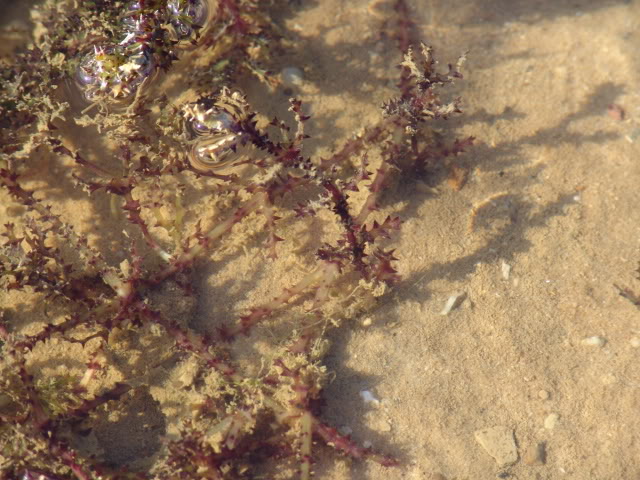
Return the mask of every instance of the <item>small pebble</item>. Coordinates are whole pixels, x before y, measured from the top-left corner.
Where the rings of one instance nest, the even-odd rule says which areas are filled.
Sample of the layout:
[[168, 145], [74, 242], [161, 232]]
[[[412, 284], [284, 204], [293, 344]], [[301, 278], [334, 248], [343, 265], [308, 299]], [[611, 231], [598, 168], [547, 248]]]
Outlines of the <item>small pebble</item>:
[[392, 430], [392, 424], [387, 420], [378, 416], [367, 419], [367, 426], [374, 431], [379, 432], [388, 432]]
[[538, 393], [538, 397], [542, 400], [547, 400], [550, 398], [550, 394], [548, 391], [544, 390], [540, 390]]
[[604, 385], [611, 385], [616, 384], [617, 380], [616, 376], [612, 373], [606, 373], [601, 376], [601, 380]]
[[498, 466], [502, 467], [510, 465], [514, 463], [518, 460], [518, 455], [514, 437], [513, 430], [507, 427], [501, 426], [496, 426], [490, 428], [474, 432], [475, 439], [490, 456], [494, 458]]
[[589, 346], [593, 346], [602, 347], [606, 344], [606, 340], [602, 337], [596, 336], [592, 336], [590, 337], [585, 338], [580, 342], [584, 345]]
[[510, 265], [503, 261], [501, 265], [501, 269], [502, 275], [505, 280], [508, 280], [510, 276], [511, 268], [512, 268]]
[[374, 404], [372, 405], [377, 406], [381, 403], [380, 402], [371, 392], [367, 390], [364, 390], [359, 392], [360, 395], [363, 401], [367, 404]]
[[634, 337], [630, 339], [630, 345], [634, 348], [640, 348], [640, 338], [638, 337]]
[[449, 480], [443, 474], [439, 473], [436, 473], [431, 475], [430, 480]]
[[546, 417], [544, 421], [544, 425], [545, 429], [552, 430], [554, 429], [559, 421], [560, 417], [557, 413], [551, 413]]
[[372, 322], [372, 321], [371, 317], [367, 317], [363, 319], [361, 324], [362, 324], [363, 327], [367, 327], [371, 326]]
[[380, 431], [383, 432], [388, 432], [392, 430], [392, 425], [389, 421], [385, 421], [380, 424]]
[[294, 86], [298, 86], [302, 85], [303, 81], [303, 71], [296, 67], [286, 67], [281, 70], [281, 77], [283, 85], [289, 87]]
[[610, 104], [607, 109], [608, 113], [611, 118], [615, 120], [620, 121], [624, 120], [625, 116], [625, 111], [623, 107], [618, 104]]
[[526, 465], [535, 466], [544, 465], [546, 461], [546, 453], [544, 441], [536, 444], [532, 445], [527, 449], [523, 455], [523, 461]]

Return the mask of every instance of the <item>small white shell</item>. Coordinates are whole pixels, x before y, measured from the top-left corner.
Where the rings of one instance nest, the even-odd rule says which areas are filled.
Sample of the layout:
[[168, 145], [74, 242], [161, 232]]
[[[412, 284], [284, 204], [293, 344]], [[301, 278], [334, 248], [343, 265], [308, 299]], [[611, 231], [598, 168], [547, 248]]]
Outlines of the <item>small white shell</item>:
[[440, 315], [446, 316], [453, 310], [459, 306], [466, 298], [466, 294], [464, 292], [460, 292], [454, 294], [449, 297], [444, 307], [440, 313]]
[[603, 347], [606, 343], [606, 339], [602, 337], [598, 336], [592, 336], [590, 337], [585, 338], [580, 342], [584, 345], [588, 346], [592, 346]]

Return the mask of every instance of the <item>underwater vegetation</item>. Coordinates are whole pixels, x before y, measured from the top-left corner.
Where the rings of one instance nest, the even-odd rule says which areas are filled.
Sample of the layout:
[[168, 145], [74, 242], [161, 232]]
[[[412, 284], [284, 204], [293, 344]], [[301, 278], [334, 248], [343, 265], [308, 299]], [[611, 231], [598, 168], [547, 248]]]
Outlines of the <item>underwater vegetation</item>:
[[[405, 0], [394, 2], [396, 38], [401, 59], [397, 95], [381, 105], [379, 120], [365, 127], [325, 158], [304, 155], [308, 117], [301, 99], [289, 98], [290, 119], [281, 120], [253, 108], [237, 81], [250, 75], [272, 87], [278, 82], [263, 66], [283, 34], [270, 18], [270, 6], [256, 0], [141, 0], [136, 2], [47, 0], [32, 13], [37, 25], [31, 47], [0, 63], [0, 186], [12, 197], [16, 214], [1, 230], [0, 285], [4, 299], [17, 298], [42, 307], [30, 309], [27, 317], [6, 303], [0, 311], [0, 478], [40, 479], [155, 478], [213, 479], [256, 478], [266, 469], [305, 480], [311, 478], [316, 452], [328, 446], [340, 455], [392, 467], [399, 461], [362, 445], [322, 420], [323, 390], [330, 376], [323, 362], [331, 329], [348, 328], [348, 320], [372, 307], [400, 279], [394, 242], [403, 220], [383, 213], [386, 189], [401, 179], [424, 175], [429, 166], [462, 152], [474, 139], [447, 140], [432, 125], [460, 112], [460, 99], [442, 100], [442, 89], [461, 77], [461, 61], [439, 72], [432, 48], [416, 40]], [[231, 311], [243, 314], [221, 318], [206, 332], [191, 325], [199, 296], [206, 294], [195, 280], [199, 267], [224, 268], [229, 259], [258, 244], [261, 258], [235, 275], [240, 282], [258, 268], [292, 271], [281, 283], [271, 282], [265, 302], [230, 296]], [[104, 434], [111, 419], [135, 417], [128, 408], [146, 394], [165, 412], [162, 441], [149, 447], [146, 456], [115, 459]], [[60, 192], [50, 187], [63, 177], [71, 180], [92, 212], [107, 211], [109, 218], [94, 221], [101, 228], [84, 230], [60, 208]], [[60, 345], [67, 355], [47, 361], [69, 365], [66, 371], [39, 368], [38, 351]], [[46, 177], [48, 186], [30, 180], [46, 158], [60, 173]], [[163, 405], [162, 389], [173, 389], [183, 405]], [[179, 92], [164, 86], [188, 64]]]

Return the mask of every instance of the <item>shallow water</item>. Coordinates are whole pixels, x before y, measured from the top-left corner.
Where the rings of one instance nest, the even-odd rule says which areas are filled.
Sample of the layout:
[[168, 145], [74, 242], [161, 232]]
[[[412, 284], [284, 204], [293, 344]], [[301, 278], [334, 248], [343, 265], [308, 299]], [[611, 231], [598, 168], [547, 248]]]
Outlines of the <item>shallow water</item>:
[[[640, 289], [633, 273], [640, 258], [639, 164], [637, 158], [640, 126], [639, 1], [480, 1], [458, 0], [451, 2], [409, 2], [419, 35], [435, 47], [442, 66], [469, 49], [464, 79], [454, 91], [464, 99], [464, 115], [441, 126], [448, 133], [476, 137], [476, 145], [455, 160], [467, 179], [459, 192], [439, 172], [395, 186], [386, 196], [383, 214], [398, 213], [405, 221], [397, 250], [403, 281], [365, 319], [354, 319], [352, 330], [335, 333], [326, 363], [336, 377], [327, 387], [324, 417], [332, 425], [351, 428], [354, 438], [398, 457], [403, 465], [391, 471], [369, 463], [346, 463], [324, 449], [316, 468], [319, 478], [381, 479], [386, 478], [493, 478], [502, 472], [516, 478], [558, 479], [639, 478], [636, 462], [640, 376], [637, 341], [640, 331], [640, 311], [619, 295], [614, 284]], [[267, 117], [287, 117], [287, 97], [294, 93], [306, 102], [310, 111], [308, 153], [323, 156], [379, 114], [379, 105], [392, 94], [400, 58], [393, 41], [393, 9], [383, 2], [327, 0], [301, 3], [282, 12], [279, 19], [290, 42], [285, 52], [272, 59], [272, 71], [293, 67], [302, 70], [303, 83], [273, 92], [252, 78], [242, 82], [252, 104]], [[220, 318], [272, 295], [272, 285], [283, 282], [283, 270], [263, 271], [253, 244], [248, 255], [202, 267], [195, 282], [200, 295], [191, 325], [204, 332]], [[514, 436], [518, 461], [503, 467], [477, 442], [473, 432], [503, 426]], [[82, 195], [68, 198], [60, 194], [57, 208], [81, 219]], [[459, 291], [467, 298], [446, 316], [439, 315], [448, 298]], [[526, 453], [540, 443], [545, 445], [545, 464], [531, 464]], [[157, 388], [148, 395], [178, 404], [185, 400], [177, 393]], [[28, 300], [17, 296], [1, 298], [12, 311]], [[4, 196], [0, 224], [15, 217]], [[364, 404], [360, 391], [372, 391], [381, 404]], [[581, 341], [595, 335], [607, 340], [603, 345], [586, 345]], [[142, 400], [156, 419], [164, 417], [152, 401]], [[44, 362], [59, 354], [60, 346], [41, 352]], [[118, 431], [107, 442], [118, 456]], [[608, 113], [614, 104], [625, 111], [623, 119]], [[251, 271], [255, 274], [238, 282], [237, 271]], [[58, 191], [74, 191], [64, 180]], [[24, 18], [25, 10], [13, 5], [12, 10]], [[100, 203], [103, 213], [109, 210], [108, 202]]]

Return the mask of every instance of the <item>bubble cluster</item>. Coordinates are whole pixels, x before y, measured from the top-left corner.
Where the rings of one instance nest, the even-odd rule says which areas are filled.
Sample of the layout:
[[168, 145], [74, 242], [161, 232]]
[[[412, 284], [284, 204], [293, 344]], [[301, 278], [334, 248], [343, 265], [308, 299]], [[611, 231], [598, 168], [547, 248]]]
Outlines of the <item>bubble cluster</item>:
[[180, 40], [191, 38], [195, 28], [199, 28], [205, 25], [208, 19], [209, 13], [208, 3], [204, 0], [170, 0], [167, 4], [167, 8], [173, 17], [171, 22], [176, 31]]
[[108, 46], [94, 46], [92, 50], [86, 53], [79, 64], [76, 73], [76, 83], [80, 88], [85, 100], [92, 101], [102, 94], [106, 94], [116, 99], [125, 99], [134, 95], [140, 85], [155, 72], [156, 68], [154, 57], [147, 48], [142, 45], [135, 49], [130, 49], [120, 46]]
[[100, 98], [122, 101], [131, 99], [145, 80], [153, 76], [157, 71], [160, 65], [157, 55], [164, 50], [172, 51], [174, 47], [179, 48], [187, 42], [194, 39], [196, 30], [204, 26], [209, 20], [208, 0], [169, 0], [162, 6], [157, 6], [165, 2], [154, 4], [137, 1], [128, 3], [120, 22], [122, 36], [120, 40], [112, 43], [94, 46], [83, 54], [77, 67], [74, 82], [84, 101], [92, 102]]
[[216, 99], [208, 98], [201, 99], [184, 107], [184, 114], [192, 141], [192, 148], [190, 154], [190, 161], [193, 167], [201, 171], [211, 171], [227, 166], [235, 161], [238, 146], [243, 145], [247, 142], [247, 136], [243, 129], [242, 123], [246, 116], [244, 109], [244, 98], [238, 94], [229, 95], [229, 91], [224, 91], [222, 96], [226, 101], [221, 101], [221, 96]]

